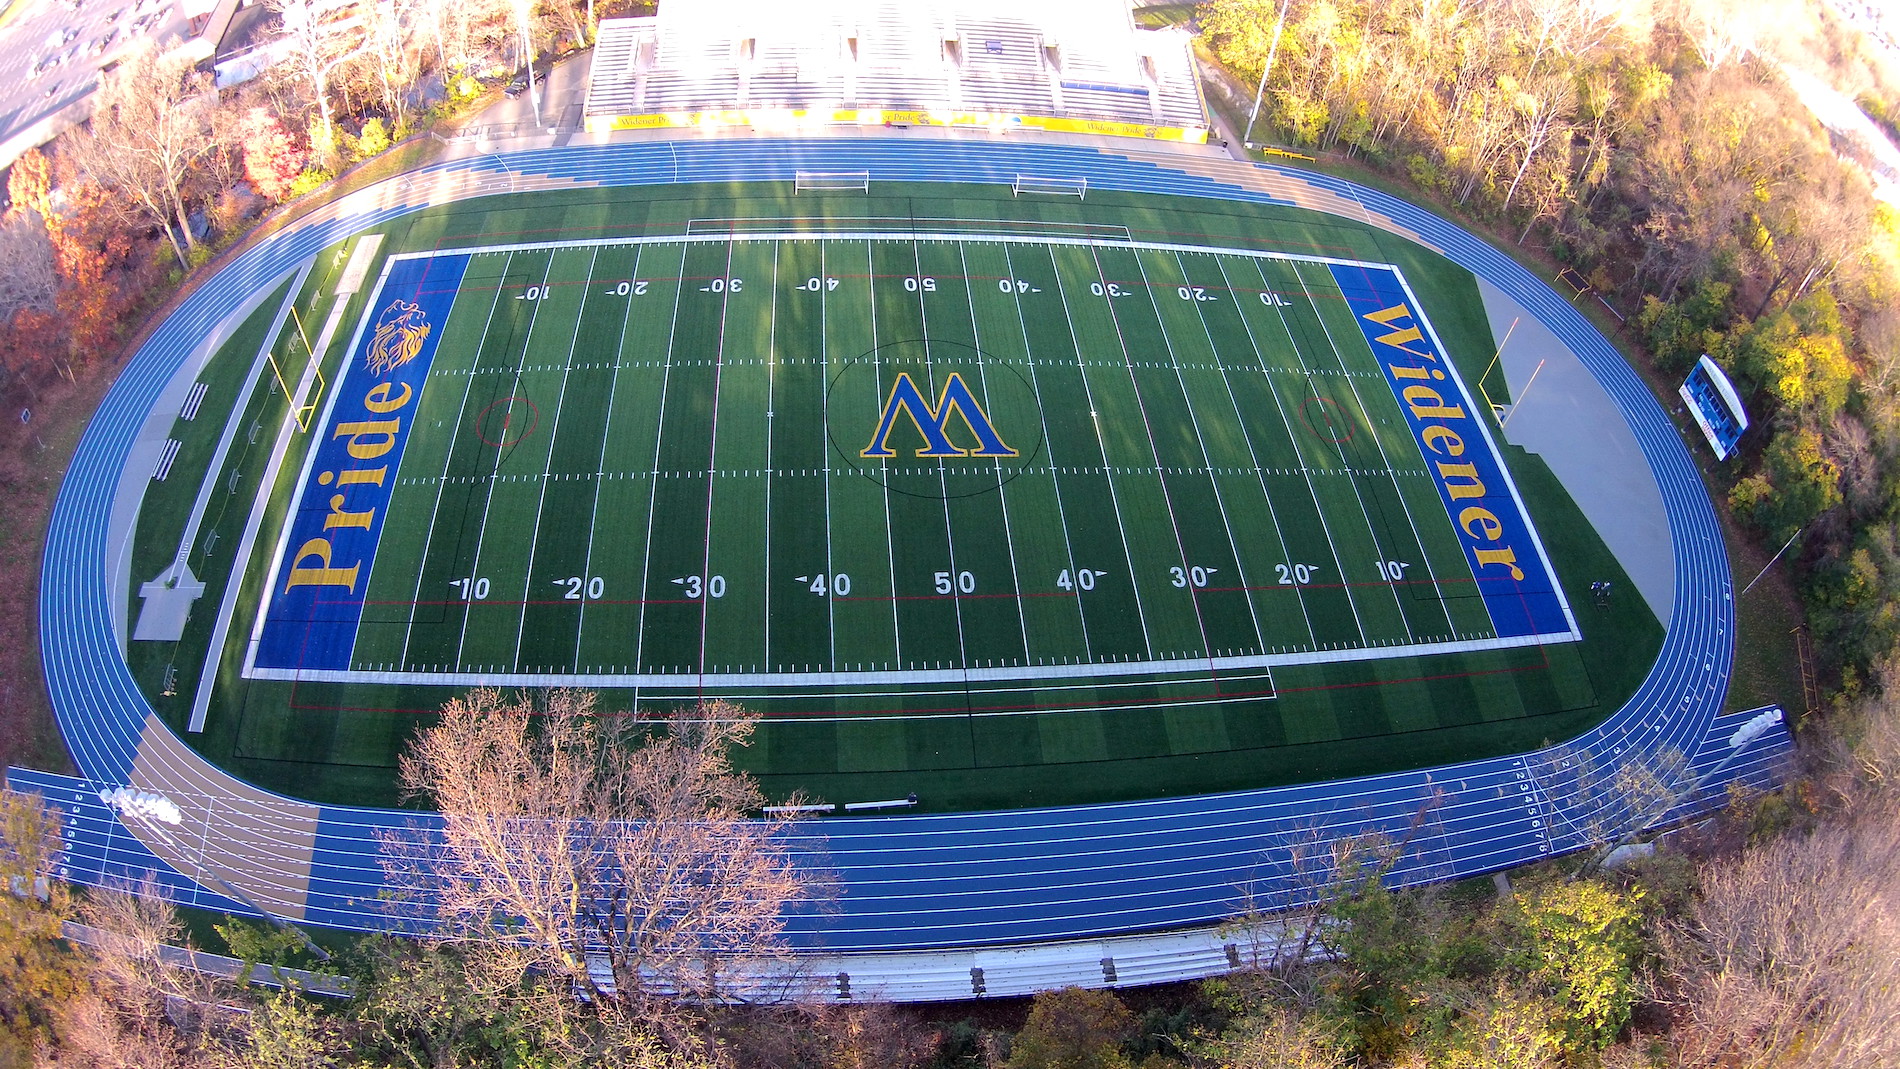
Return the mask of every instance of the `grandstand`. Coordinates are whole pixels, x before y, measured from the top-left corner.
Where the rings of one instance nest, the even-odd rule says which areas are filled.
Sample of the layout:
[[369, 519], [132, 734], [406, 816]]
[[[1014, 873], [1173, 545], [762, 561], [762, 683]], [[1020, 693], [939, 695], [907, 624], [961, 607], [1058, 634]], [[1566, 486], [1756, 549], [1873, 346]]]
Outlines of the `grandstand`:
[[722, 0], [713, 4], [665, 5], [657, 16], [602, 21], [584, 115], [589, 132], [704, 126], [747, 126], [781, 129], [850, 125], [941, 125], [992, 129], [1028, 128], [1205, 143], [1209, 124], [1185, 33], [1137, 29], [1125, 0], [1044, 0], [1031, 4], [987, 0], [953, 5], [882, 0], [830, 0], [792, 8], [759, 0]]

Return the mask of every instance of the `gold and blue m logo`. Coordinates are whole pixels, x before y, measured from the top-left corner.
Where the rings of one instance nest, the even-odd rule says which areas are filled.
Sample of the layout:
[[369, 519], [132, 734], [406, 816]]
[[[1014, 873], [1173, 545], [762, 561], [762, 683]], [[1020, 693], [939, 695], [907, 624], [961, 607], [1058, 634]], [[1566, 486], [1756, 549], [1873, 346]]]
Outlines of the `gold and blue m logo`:
[[[948, 377], [936, 403], [932, 405], [907, 373], [900, 373], [882, 410], [877, 428], [870, 442], [858, 455], [867, 459], [888, 458], [898, 455], [889, 446], [888, 439], [900, 415], [908, 416], [923, 438], [925, 446], [915, 451], [918, 457], [1015, 457], [1019, 454], [1003, 441], [972, 392], [959, 374], [953, 372]], [[952, 442], [945, 428], [953, 414], [961, 419], [976, 441], [976, 448], [965, 449]]]

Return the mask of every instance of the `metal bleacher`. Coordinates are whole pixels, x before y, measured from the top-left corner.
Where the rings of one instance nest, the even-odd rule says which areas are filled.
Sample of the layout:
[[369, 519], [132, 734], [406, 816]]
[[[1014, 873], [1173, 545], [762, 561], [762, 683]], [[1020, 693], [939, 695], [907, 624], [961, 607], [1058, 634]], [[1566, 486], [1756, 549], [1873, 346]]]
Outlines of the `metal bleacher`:
[[[733, 113], [804, 111], [828, 121], [835, 110], [844, 110], [847, 122], [878, 122], [882, 111], [905, 113], [900, 122], [922, 112], [935, 124], [962, 115], [979, 124], [1025, 117], [1084, 120], [1201, 131], [1208, 125], [1186, 36], [1170, 31], [1141, 31], [1118, 0], [1079, 0], [1068, 7], [1037, 8], [1003, 0], [976, 0], [946, 7], [893, 0], [829, 0], [793, 8], [773, 7], [760, 0], [729, 0], [717, 4], [663, 5], [657, 17], [602, 21], [594, 77], [585, 111], [592, 123], [643, 116], [719, 112], [729, 122]], [[691, 123], [689, 117], [656, 125]]]

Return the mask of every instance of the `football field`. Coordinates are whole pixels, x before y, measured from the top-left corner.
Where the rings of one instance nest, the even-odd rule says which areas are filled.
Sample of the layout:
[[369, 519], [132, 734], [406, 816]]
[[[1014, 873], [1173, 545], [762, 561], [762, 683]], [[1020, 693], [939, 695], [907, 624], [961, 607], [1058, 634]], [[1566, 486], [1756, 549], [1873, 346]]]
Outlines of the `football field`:
[[902, 688], [966, 690], [955, 711], [1061, 706], [1064, 681], [1086, 679], [1075, 703], [1113, 706], [1122, 679], [1146, 695], [1271, 696], [1276, 667], [1546, 645], [1580, 638], [1537, 534], [1493, 445], [1481, 405], [1459, 380], [1397, 269], [1384, 264], [1064, 234], [770, 231], [524, 244], [391, 256], [316, 430], [245, 659], [251, 678], [343, 683], [574, 685], [697, 690], [742, 698], [768, 693], [853, 694], [855, 714], [929, 712]]

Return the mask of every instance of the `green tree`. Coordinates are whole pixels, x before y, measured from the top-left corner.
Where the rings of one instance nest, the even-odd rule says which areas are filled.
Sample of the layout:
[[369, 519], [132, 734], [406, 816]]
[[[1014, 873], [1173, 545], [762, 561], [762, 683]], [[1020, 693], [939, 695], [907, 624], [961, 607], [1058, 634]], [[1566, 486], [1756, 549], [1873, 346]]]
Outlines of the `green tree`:
[[1123, 1069], [1130, 1064], [1119, 1048], [1132, 1037], [1136, 1018], [1112, 992], [1069, 987], [1037, 994], [1024, 1027], [1014, 1039], [1007, 1069]]
[[1726, 333], [1734, 317], [1731, 286], [1725, 282], [1705, 278], [1691, 288], [1679, 302], [1665, 302], [1652, 295], [1646, 298], [1636, 319], [1658, 364], [1666, 370], [1679, 373], [1686, 371], [1704, 353], [1712, 354], [1721, 362], [1727, 348]]
[[1558, 1007], [1565, 1048], [1574, 1051], [1600, 1049], [1610, 1044], [1628, 1021], [1636, 997], [1635, 968], [1642, 949], [1638, 897], [1588, 880], [1553, 884], [1514, 896], [1506, 924], [1520, 932], [1519, 968]]
[[1335, 1021], [1299, 1013], [1284, 1006], [1264, 1002], [1228, 1025], [1216, 1039], [1195, 1045], [1193, 1052], [1202, 1060], [1221, 1069], [1344, 1069], [1352, 1064], [1351, 1048]]
[[1464, 1014], [1451, 1043], [1437, 1063], [1446, 1069], [1547, 1069], [1557, 1064], [1563, 1049], [1563, 1033], [1556, 1023], [1562, 1012], [1542, 997], [1514, 992], [1509, 984], [1500, 982], [1490, 997]]
[[1763, 454], [1761, 472], [1740, 481], [1730, 495], [1730, 504], [1736, 513], [1755, 525], [1772, 542], [1781, 543], [1841, 501], [1840, 469], [1823, 451], [1821, 436], [1814, 430], [1799, 426], [1779, 429]]
[[344, 1064], [348, 1046], [335, 1020], [320, 1012], [304, 997], [289, 989], [264, 1000], [251, 1011], [246, 1031], [243, 1063], [247, 1069], [327, 1069]]
[[[1765, 392], [1784, 410], [1810, 410], [1824, 417], [1840, 410], [1846, 402], [1855, 369], [1846, 354], [1841, 333], [1824, 328], [1816, 333], [1805, 329], [1794, 311], [1785, 311], [1761, 318], [1743, 333], [1735, 350], [1737, 369], [1757, 388]], [[1838, 325], [1837, 315], [1823, 320]], [[1831, 298], [1824, 303], [1831, 308]]]
[[0, 1063], [28, 1064], [34, 1044], [47, 1038], [53, 1008], [73, 993], [77, 985], [73, 960], [62, 944], [61, 925], [73, 915], [73, 904], [65, 885], [56, 879], [63, 823], [59, 811], [46, 806], [39, 795], [0, 790], [0, 1029]]

